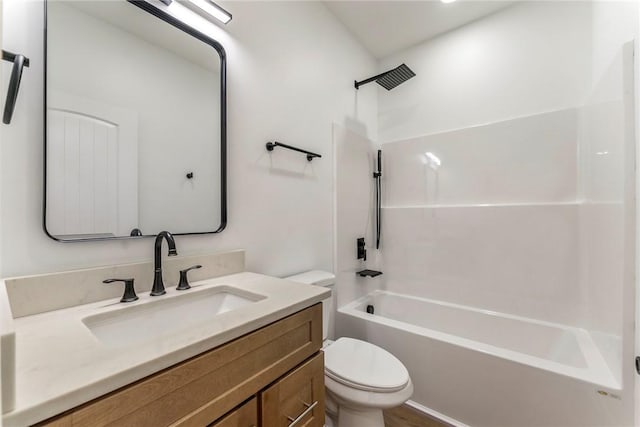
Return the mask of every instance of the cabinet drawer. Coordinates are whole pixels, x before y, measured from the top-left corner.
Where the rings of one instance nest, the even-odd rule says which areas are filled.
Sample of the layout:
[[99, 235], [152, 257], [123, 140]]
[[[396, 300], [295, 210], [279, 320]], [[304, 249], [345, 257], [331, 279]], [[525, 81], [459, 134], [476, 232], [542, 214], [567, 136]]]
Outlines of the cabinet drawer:
[[321, 352], [278, 381], [260, 394], [262, 426], [275, 427], [320, 427], [324, 426], [325, 408], [324, 369], [324, 354]]
[[320, 303], [249, 334], [95, 400], [41, 424], [55, 426], [84, 426], [91, 427], [114, 426], [156, 427], [167, 426], [205, 426], [216, 420], [317, 352], [322, 344], [322, 311]]
[[258, 427], [258, 407], [257, 398], [254, 398], [249, 401], [225, 416], [220, 420], [213, 423], [209, 427]]

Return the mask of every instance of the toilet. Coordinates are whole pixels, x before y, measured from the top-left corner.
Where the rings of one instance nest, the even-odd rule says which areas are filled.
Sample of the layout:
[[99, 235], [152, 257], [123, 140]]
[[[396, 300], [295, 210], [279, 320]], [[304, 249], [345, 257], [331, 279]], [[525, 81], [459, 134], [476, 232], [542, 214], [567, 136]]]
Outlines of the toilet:
[[[413, 386], [406, 367], [393, 355], [387, 351], [370, 343], [356, 339], [343, 337], [333, 342], [327, 339], [329, 327], [333, 318], [333, 309], [332, 296], [322, 301], [323, 319], [323, 350], [325, 354], [325, 378], [327, 417], [326, 426], [345, 427], [384, 427], [383, 410], [401, 405], [409, 399], [413, 392]], [[335, 277], [332, 273], [314, 270], [285, 278], [295, 282], [331, 288], [335, 285]]]

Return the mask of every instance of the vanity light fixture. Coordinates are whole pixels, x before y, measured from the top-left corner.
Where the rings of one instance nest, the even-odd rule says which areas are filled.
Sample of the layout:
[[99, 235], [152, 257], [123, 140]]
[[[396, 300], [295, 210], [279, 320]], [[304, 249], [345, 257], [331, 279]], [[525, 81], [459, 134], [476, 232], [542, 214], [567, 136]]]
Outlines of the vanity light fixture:
[[441, 0], [442, 3], [446, 4], [455, 2], [457, 0]]
[[[187, 0], [185, 1], [181, 1], [180, 3], [188, 7], [198, 13], [208, 18], [212, 17], [225, 24], [231, 21], [232, 15], [224, 9], [215, 3], [209, 0]], [[171, 1], [172, 0], [160, 0], [164, 2], [167, 1]], [[205, 15], [203, 15], [203, 11]]]

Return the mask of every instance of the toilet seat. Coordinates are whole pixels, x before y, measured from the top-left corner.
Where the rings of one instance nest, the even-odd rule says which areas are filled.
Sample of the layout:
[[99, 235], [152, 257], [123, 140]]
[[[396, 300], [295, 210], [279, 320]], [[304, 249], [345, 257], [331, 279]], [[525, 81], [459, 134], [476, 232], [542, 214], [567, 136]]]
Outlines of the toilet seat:
[[375, 392], [356, 389], [334, 380], [331, 377], [325, 376], [325, 385], [327, 393], [327, 397], [333, 400], [338, 405], [338, 412], [340, 412], [340, 407], [344, 408], [346, 406], [359, 410], [382, 410], [398, 406], [404, 403], [412, 396], [414, 388], [411, 379], [403, 389], [393, 392]]
[[365, 391], [381, 393], [393, 393], [404, 389], [410, 381], [407, 369], [395, 356], [383, 349], [367, 342], [349, 338], [341, 338], [325, 348], [325, 374], [334, 381], [351, 388]]

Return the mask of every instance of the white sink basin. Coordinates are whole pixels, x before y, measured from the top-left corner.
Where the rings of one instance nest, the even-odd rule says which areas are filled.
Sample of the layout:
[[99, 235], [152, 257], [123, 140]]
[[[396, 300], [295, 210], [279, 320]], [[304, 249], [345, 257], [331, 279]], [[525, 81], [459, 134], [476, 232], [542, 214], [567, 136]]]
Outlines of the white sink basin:
[[187, 332], [192, 328], [204, 325], [208, 322], [215, 322], [218, 315], [247, 306], [265, 298], [264, 296], [255, 294], [229, 286], [216, 286], [216, 287], [199, 290], [193, 288], [171, 296], [167, 295], [153, 298], [147, 301], [141, 301], [125, 304], [114, 310], [85, 317], [81, 320], [99, 341], [108, 346], [115, 347], [120, 347], [137, 344], [181, 332]]

